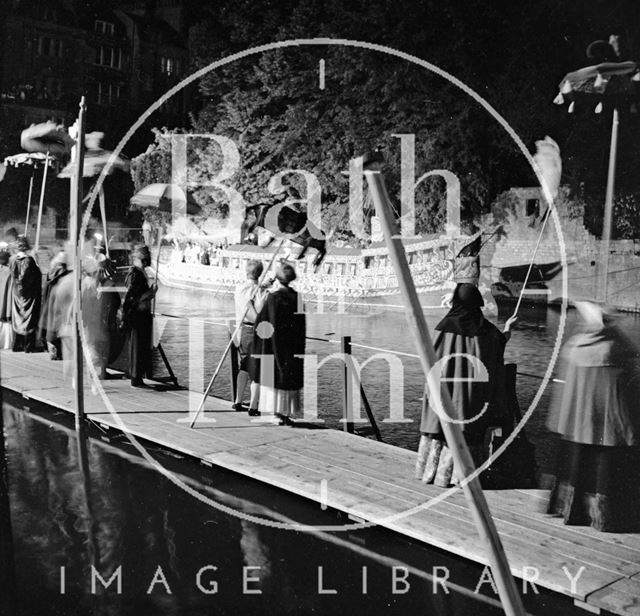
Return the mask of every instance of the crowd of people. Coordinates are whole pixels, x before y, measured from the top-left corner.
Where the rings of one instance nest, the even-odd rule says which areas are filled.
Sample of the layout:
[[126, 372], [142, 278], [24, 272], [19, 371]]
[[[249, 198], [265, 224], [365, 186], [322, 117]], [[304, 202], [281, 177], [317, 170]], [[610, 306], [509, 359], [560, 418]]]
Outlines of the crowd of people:
[[[639, 350], [618, 325], [615, 311], [593, 301], [574, 301], [582, 323], [578, 331], [564, 346], [564, 374], [548, 414], [548, 428], [561, 436], [556, 470], [550, 478], [549, 512], [563, 517], [567, 524], [589, 524], [601, 531], [632, 532], [640, 530], [640, 486], [634, 478], [640, 465], [640, 417], [634, 405], [640, 397]], [[262, 262], [253, 259], [246, 265], [246, 281], [237, 286], [234, 297], [237, 326], [233, 341], [239, 351], [240, 363], [233, 409], [253, 416], [274, 415], [280, 425], [292, 425], [301, 408], [300, 396], [303, 385], [306, 321], [298, 294], [291, 285], [297, 277], [294, 267], [285, 260], [275, 267], [275, 277], [265, 277]], [[476, 464], [483, 462], [486, 433], [493, 426], [507, 426], [513, 419], [506, 383], [504, 353], [515, 318], [509, 319], [502, 332], [483, 316], [483, 298], [473, 282], [459, 282], [451, 297], [449, 311], [436, 327], [435, 348], [455, 411]], [[127, 291], [122, 302], [115, 288], [115, 265], [101, 252], [82, 260], [82, 321], [92, 363], [99, 377], [106, 378], [108, 367], [128, 344], [128, 372], [133, 387], [145, 387], [144, 378], [151, 376], [153, 304], [157, 289], [147, 245], [135, 247], [125, 283]], [[52, 360], [66, 359], [71, 352], [73, 282], [66, 253], [61, 250], [52, 260], [44, 281], [26, 237], [13, 233], [6, 248], [0, 248], [0, 346], [18, 352], [48, 351]], [[423, 482], [446, 487], [461, 481], [442, 430], [442, 418], [425, 391], [415, 476]], [[479, 360], [486, 371], [485, 379], [471, 378], [476, 368], [472, 359]], [[244, 403], [247, 386], [251, 385], [248, 404]]]
[[[640, 464], [640, 416], [633, 405], [640, 397], [640, 351], [617, 325], [615, 312], [593, 301], [574, 301], [580, 317], [578, 332], [564, 345], [564, 378], [560, 380], [547, 420], [549, 430], [561, 436], [554, 473], [545, 479], [551, 482], [548, 513], [562, 516], [566, 524], [589, 524], [600, 531], [633, 532], [640, 530], [640, 486], [635, 478]], [[268, 290], [259, 282], [264, 268], [258, 260], [247, 264], [247, 281], [237, 286], [235, 297], [236, 318], [239, 328], [235, 342], [242, 357], [234, 409], [240, 411], [247, 383], [252, 382], [248, 413], [255, 416], [265, 411], [278, 416], [280, 425], [290, 425], [300, 408], [306, 325], [297, 294], [290, 286], [297, 276], [292, 266], [284, 262], [276, 271], [275, 288]], [[479, 465], [486, 460], [485, 438], [492, 427], [510, 430], [515, 425], [507, 383], [504, 354], [516, 317], [508, 319], [502, 332], [482, 315], [483, 299], [475, 283], [460, 282], [450, 298], [450, 309], [436, 327], [435, 351], [442, 364], [441, 380], [445, 382], [474, 461]], [[425, 391], [415, 476], [424, 482], [446, 487], [461, 481], [442, 430], [442, 418]], [[486, 371], [485, 378], [477, 378], [478, 362]]]
[[204, 265], [221, 265], [221, 261], [219, 255], [221, 250], [226, 247], [226, 243], [220, 243], [216, 244], [208, 243], [188, 242], [185, 244], [174, 242], [174, 246], [171, 260], [175, 263], [197, 264]]
[[[123, 302], [115, 286], [116, 266], [106, 255], [103, 247], [82, 257], [81, 287], [81, 321], [91, 363], [100, 379], [108, 378], [107, 367], [115, 361], [126, 345], [128, 349], [128, 371], [133, 387], [144, 386], [143, 378], [151, 375], [152, 303], [157, 287], [150, 270], [151, 261], [148, 247], [142, 245], [133, 249], [130, 268], [125, 283], [127, 289]], [[45, 277], [42, 273], [27, 238], [9, 229], [0, 250], [0, 344], [3, 349], [28, 353], [46, 350], [51, 360], [68, 360], [72, 358], [74, 282], [70, 267], [68, 251], [60, 249], [51, 260]]]
[[[588, 525], [605, 532], [640, 532], [640, 485], [636, 479], [640, 464], [640, 416], [635, 405], [640, 397], [640, 350], [617, 324], [618, 316], [614, 310], [594, 301], [573, 301], [580, 318], [577, 332], [566, 342], [563, 352], [563, 377], [559, 379], [547, 418], [547, 428], [561, 437], [553, 472], [542, 480], [550, 490], [547, 513], [563, 517], [565, 524]], [[512, 419], [506, 388], [504, 350], [514, 321], [510, 318], [502, 333], [482, 315], [483, 299], [473, 284], [461, 283], [455, 288], [449, 312], [436, 327], [435, 349], [438, 360], [446, 359], [442, 374], [476, 466], [484, 462], [481, 451], [488, 429], [492, 426], [507, 426]], [[430, 399], [425, 395], [415, 473], [419, 480], [444, 487], [458, 483], [463, 479], [457, 471], [442, 430], [441, 419]], [[487, 370], [486, 378], [471, 378], [473, 357], [479, 359]]]
[[300, 410], [300, 392], [303, 386], [303, 356], [305, 351], [306, 323], [304, 312], [300, 310], [298, 293], [289, 285], [296, 279], [296, 272], [292, 265], [285, 262], [277, 267], [274, 280], [264, 285], [259, 284], [264, 267], [260, 261], [250, 260], [246, 265], [247, 282], [239, 284], [235, 292], [235, 308], [238, 327], [235, 342], [239, 350], [240, 364], [236, 390], [236, 399], [232, 407], [237, 411], [245, 410], [242, 403], [247, 383], [252, 383], [248, 414], [252, 416], [260, 416], [263, 412], [277, 416], [280, 425], [292, 425], [292, 419]]

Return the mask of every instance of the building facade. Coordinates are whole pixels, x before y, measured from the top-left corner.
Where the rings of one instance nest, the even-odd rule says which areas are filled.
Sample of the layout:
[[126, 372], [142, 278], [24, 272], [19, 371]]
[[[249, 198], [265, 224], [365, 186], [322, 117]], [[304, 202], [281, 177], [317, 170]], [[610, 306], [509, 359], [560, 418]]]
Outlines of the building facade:
[[[0, 29], [0, 102], [4, 118], [10, 117], [23, 126], [49, 119], [68, 125], [77, 114], [80, 97], [84, 95], [87, 103], [89, 129], [118, 133], [171, 86], [184, 77], [188, 69], [189, 57], [185, 34], [163, 19], [163, 9], [169, 8], [168, 14], [173, 24], [180, 27], [181, 3], [161, 3], [113, 3], [111, 7], [105, 2], [58, 0], [13, 0]], [[160, 109], [155, 123], [182, 124], [186, 117], [186, 97], [179, 94]]]
[[[8, 156], [20, 152], [20, 132], [31, 124], [50, 120], [69, 127], [78, 115], [80, 98], [84, 95], [87, 107], [86, 130], [106, 133], [102, 147], [113, 149], [130, 127], [151, 104], [187, 74], [189, 61], [186, 32], [183, 25], [181, 2], [125, 2], [118, 0], [10, 0], [0, 23], [0, 163]], [[27, 201], [37, 205], [38, 195], [29, 193], [31, 169], [19, 168], [5, 174], [0, 186], [0, 217], [2, 221], [24, 219]], [[150, 128], [154, 126], [186, 126], [188, 102], [186, 93], [180, 92], [162, 105], [127, 144], [123, 154], [133, 156], [146, 149], [152, 137]], [[130, 188], [123, 174], [115, 174], [107, 183], [108, 219], [123, 219], [127, 213]], [[50, 173], [47, 179], [45, 208], [52, 208], [59, 219], [54, 226], [64, 227], [69, 204], [67, 185]], [[42, 169], [35, 171], [35, 186], [39, 185]]]

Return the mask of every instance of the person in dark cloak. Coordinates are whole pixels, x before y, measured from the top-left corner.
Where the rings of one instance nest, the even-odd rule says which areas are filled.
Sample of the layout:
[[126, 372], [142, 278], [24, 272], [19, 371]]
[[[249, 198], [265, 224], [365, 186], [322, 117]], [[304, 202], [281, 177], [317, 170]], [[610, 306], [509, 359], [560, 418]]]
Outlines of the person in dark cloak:
[[615, 316], [593, 302], [574, 302], [583, 320], [582, 331], [570, 338], [563, 350], [565, 362], [563, 385], [559, 386], [547, 420], [547, 427], [561, 438], [547, 513], [563, 516], [566, 525], [590, 525], [599, 531], [612, 532], [640, 532], [640, 485], [637, 480], [640, 467], [640, 414], [638, 407], [640, 392], [639, 350], [614, 322]]
[[143, 377], [151, 375], [152, 361], [152, 331], [153, 325], [152, 308], [152, 302], [157, 290], [156, 283], [150, 284], [145, 269], [151, 265], [151, 258], [149, 249], [144, 244], [134, 249], [132, 256], [133, 265], [128, 274], [125, 282], [127, 289], [123, 305], [123, 312], [124, 326], [128, 333], [129, 341], [129, 370], [132, 387], [144, 387]]
[[[305, 349], [306, 321], [304, 313], [299, 310], [297, 292], [289, 286], [296, 277], [296, 272], [291, 265], [285, 263], [277, 268], [275, 288], [266, 298], [264, 304], [255, 321], [255, 332], [251, 354], [251, 360], [248, 367], [251, 380], [260, 384], [259, 399], [259, 410], [262, 415], [273, 414], [279, 418], [279, 425], [292, 425], [291, 417], [300, 410], [300, 391], [303, 385], [303, 356]], [[273, 367], [273, 377], [271, 377], [270, 363]], [[261, 360], [256, 355], [268, 356]]]
[[22, 351], [29, 353], [36, 351], [36, 335], [40, 313], [40, 308], [42, 285], [42, 277], [41, 272], [34, 259], [28, 253], [30, 249], [30, 244], [25, 236], [19, 236], [16, 242], [17, 251], [11, 262], [10, 267], [13, 285], [12, 323], [15, 334], [15, 339], [12, 351]]
[[60, 251], [51, 261], [49, 271], [46, 277], [42, 301], [42, 307], [39, 321], [38, 334], [38, 338], [47, 349], [52, 360], [58, 360], [62, 359], [62, 342], [60, 336], [60, 323], [57, 323], [57, 313], [55, 308], [56, 298], [56, 290], [61, 280], [70, 274], [67, 263], [67, 256], [64, 251]]
[[12, 292], [12, 279], [10, 270], [8, 265], [10, 258], [9, 252], [5, 250], [0, 250], [0, 349], [10, 349], [13, 347], [14, 335], [11, 319], [12, 303], [13, 303]]
[[[506, 379], [504, 364], [504, 348], [510, 336], [510, 328], [515, 318], [506, 322], [504, 333], [484, 317], [481, 309], [484, 304], [480, 291], [474, 284], [460, 282], [455, 289], [451, 301], [451, 308], [435, 329], [439, 332], [434, 345], [438, 360], [442, 360], [440, 379], [462, 379], [446, 382], [458, 418], [465, 422], [462, 426], [466, 441], [476, 464], [481, 463], [482, 449], [486, 431], [489, 427], [501, 425], [508, 418]], [[425, 482], [445, 487], [462, 479], [454, 474], [452, 455], [445, 441], [440, 419], [425, 391], [420, 429], [421, 435], [416, 466], [416, 477]]]
[[121, 302], [119, 293], [113, 289], [114, 285], [113, 279], [116, 272], [114, 263], [103, 255], [99, 255], [94, 267], [85, 272], [82, 283], [82, 318], [84, 330], [92, 362], [100, 379], [107, 378], [106, 368], [115, 354], [116, 341], [118, 332], [117, 315]]
[[206, 266], [210, 265], [210, 258], [209, 254], [208, 247], [204, 245], [201, 245], [200, 250], [199, 258], [201, 266], [202, 265], [206, 265]]

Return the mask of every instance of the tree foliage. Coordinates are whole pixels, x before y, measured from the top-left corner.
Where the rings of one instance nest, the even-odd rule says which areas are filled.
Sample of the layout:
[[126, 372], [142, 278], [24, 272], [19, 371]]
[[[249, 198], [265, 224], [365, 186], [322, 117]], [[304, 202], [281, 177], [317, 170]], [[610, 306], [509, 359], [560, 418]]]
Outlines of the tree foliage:
[[[267, 188], [270, 177], [284, 169], [302, 169], [316, 174], [322, 187], [324, 229], [347, 234], [348, 178], [344, 175], [350, 158], [377, 147], [384, 153], [388, 187], [393, 200], [400, 200], [400, 134], [415, 134], [415, 178], [434, 168], [451, 170], [460, 178], [463, 209], [469, 214], [484, 213], [497, 195], [511, 186], [535, 184], [535, 175], [507, 132], [478, 102], [442, 77], [394, 56], [359, 48], [333, 45], [282, 48], [246, 57], [207, 73], [198, 83], [202, 106], [191, 122], [193, 132], [223, 135], [236, 142], [242, 163], [230, 182], [250, 205], [270, 199]], [[561, 144], [565, 184], [597, 201], [603, 186], [610, 118], [569, 116], [551, 103], [563, 74], [589, 63], [583, 53], [588, 43], [616, 31], [627, 37], [632, 56], [637, 35], [625, 27], [640, 11], [632, 0], [622, 0], [613, 11], [605, 0], [587, 0], [581, 3], [559, 3], [555, 0], [437, 2], [433, 0], [357, 0], [347, 3], [340, 0], [240, 0], [216, 3], [191, 31], [192, 68], [201, 69], [214, 61], [257, 45], [298, 38], [329, 37], [376, 43], [422, 58], [451, 74], [485, 98], [521, 138], [525, 148], [532, 150], [534, 141], [549, 133]], [[419, 232], [441, 231], [445, 198], [444, 182], [435, 178], [422, 182], [416, 192], [417, 222]], [[625, 193], [637, 192], [637, 153], [631, 138], [621, 138], [619, 190]], [[215, 178], [222, 161], [219, 149], [202, 143], [190, 161], [193, 178]], [[158, 142], [138, 171], [146, 177], [167, 177], [166, 144]], [[199, 188], [196, 195], [206, 214], [225, 215], [225, 195], [216, 189]], [[326, 74], [324, 90], [319, 87], [319, 60], [324, 60]], [[638, 120], [624, 114], [629, 132], [638, 127]], [[289, 182], [301, 189], [300, 178], [291, 173]]]

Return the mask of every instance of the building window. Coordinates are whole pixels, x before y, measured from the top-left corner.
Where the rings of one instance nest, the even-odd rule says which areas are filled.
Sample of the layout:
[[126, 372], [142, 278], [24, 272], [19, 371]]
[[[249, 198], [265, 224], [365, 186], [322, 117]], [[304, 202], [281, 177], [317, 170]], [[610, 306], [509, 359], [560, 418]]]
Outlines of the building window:
[[99, 46], [96, 52], [96, 64], [117, 69], [121, 69], [122, 65], [122, 53], [121, 49], [116, 49], [104, 46]]
[[178, 60], [166, 56], [162, 56], [160, 66], [161, 72], [168, 76], [170, 76], [178, 73]]
[[540, 214], [539, 199], [532, 198], [534, 199], [526, 199], [526, 216], [533, 216], [537, 218]]
[[38, 54], [51, 57], [56, 57], [63, 58], [64, 46], [63, 41], [50, 38], [45, 36], [38, 37]]
[[95, 20], [94, 24], [94, 28], [96, 33], [104, 35], [113, 36], [114, 32], [114, 23], [107, 22], [100, 20]]
[[111, 105], [116, 103], [120, 99], [121, 93], [121, 86], [116, 84], [99, 82], [98, 85], [97, 100], [98, 104], [105, 105]]

